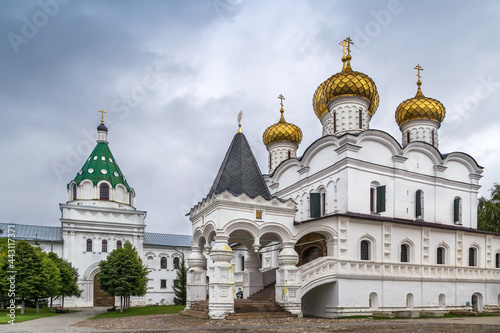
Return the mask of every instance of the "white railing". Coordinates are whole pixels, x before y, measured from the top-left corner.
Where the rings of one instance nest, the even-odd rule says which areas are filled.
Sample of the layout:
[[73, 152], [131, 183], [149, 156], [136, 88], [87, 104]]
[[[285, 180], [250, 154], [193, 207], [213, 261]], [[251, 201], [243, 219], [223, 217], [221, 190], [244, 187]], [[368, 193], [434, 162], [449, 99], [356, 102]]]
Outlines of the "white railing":
[[299, 267], [302, 284], [302, 288], [312, 284], [317, 280], [331, 281], [332, 278], [353, 277], [363, 277], [368, 276], [393, 279], [442, 279], [444, 278], [462, 280], [500, 280], [500, 269], [468, 267], [460, 267], [436, 265], [419, 265], [408, 263], [385, 263], [366, 261], [357, 261], [339, 260], [332, 257], [321, 257]]

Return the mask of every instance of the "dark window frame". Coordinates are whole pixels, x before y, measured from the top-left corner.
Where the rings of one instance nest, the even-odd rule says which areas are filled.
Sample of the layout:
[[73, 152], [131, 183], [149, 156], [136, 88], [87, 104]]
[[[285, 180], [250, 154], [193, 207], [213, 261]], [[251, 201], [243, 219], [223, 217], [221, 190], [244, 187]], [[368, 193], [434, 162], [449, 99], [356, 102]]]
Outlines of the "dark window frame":
[[86, 249], [87, 251], [85, 252], [92, 252], [93, 248], [93, 243], [92, 239], [88, 238], [86, 242]]
[[109, 201], [110, 197], [109, 195], [110, 193], [109, 185], [107, 183], [103, 183], [99, 185], [100, 193], [100, 197], [99, 195], [100, 200], [107, 201]]
[[410, 245], [406, 243], [402, 244], [401, 243], [400, 252], [400, 261], [403, 263], [409, 263], [410, 261]]
[[360, 243], [360, 259], [363, 260], [371, 260], [370, 256], [371, 252], [370, 249], [371, 242], [368, 240], [362, 240]]
[[436, 264], [440, 265], [444, 265], [446, 261], [445, 262], [445, 257], [446, 249], [443, 247], [441, 246], [437, 248], [436, 253]]
[[107, 240], [103, 240], [102, 243], [102, 247], [101, 252], [109, 252], [107, 251], [108, 245], [107, 247], [108, 243], [107, 245]]

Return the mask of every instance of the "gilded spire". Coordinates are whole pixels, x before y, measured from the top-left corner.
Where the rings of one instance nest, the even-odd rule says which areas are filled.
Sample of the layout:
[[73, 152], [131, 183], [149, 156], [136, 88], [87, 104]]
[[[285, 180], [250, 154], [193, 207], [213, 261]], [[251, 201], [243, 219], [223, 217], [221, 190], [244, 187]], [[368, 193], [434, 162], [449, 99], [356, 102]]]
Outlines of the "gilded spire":
[[104, 117], [103, 119], [104, 113], [108, 113], [103, 110], [100, 110], [97, 112], [101, 113], [101, 124], [105, 123], [104, 122]]
[[282, 123], [286, 122], [284, 118], [284, 109], [283, 100], [285, 100], [285, 97], [281, 94], [277, 97], [282, 101], [280, 103], [281, 107], [280, 111], [281, 113], [281, 117], [279, 122]]
[[[343, 46], [343, 55], [342, 59], [343, 65], [342, 71], [352, 71], [352, 69], [350, 65], [350, 61], [352, 58], [350, 54], [350, 44], [354, 44], [350, 38], [351, 37], [348, 37], [342, 41], [339, 45]], [[346, 53], [346, 47], [347, 49], [347, 56]]]
[[422, 83], [420, 79], [421, 79], [420, 71], [424, 70], [423, 69], [420, 65], [417, 65], [417, 66], [413, 68], [417, 70], [417, 75], [418, 79], [417, 83], [418, 89], [417, 93], [415, 97], [424, 97], [423, 92], [422, 94], [421, 87]]
[[242, 112], [241, 109], [238, 115], [238, 125], [239, 127], [237, 133], [242, 133], [241, 126]]

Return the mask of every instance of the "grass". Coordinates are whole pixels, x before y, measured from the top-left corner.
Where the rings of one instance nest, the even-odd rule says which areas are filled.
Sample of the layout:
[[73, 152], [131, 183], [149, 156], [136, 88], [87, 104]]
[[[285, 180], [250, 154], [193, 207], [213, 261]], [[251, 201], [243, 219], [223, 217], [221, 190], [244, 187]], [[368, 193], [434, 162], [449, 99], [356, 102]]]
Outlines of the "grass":
[[[60, 315], [60, 314], [50, 311], [50, 308], [40, 308], [38, 315], [35, 308], [25, 308], [25, 314], [23, 315], [20, 314], [21, 310], [20, 308], [16, 308], [15, 315], [15, 323], [41, 318], [53, 316]], [[7, 315], [11, 312], [8, 310], [0, 310], [0, 324], [8, 324], [8, 321], [12, 319]], [[73, 310], [69, 312], [74, 312]]]
[[164, 305], [166, 306], [156, 306], [136, 307], [132, 307], [128, 309], [121, 313], [118, 306], [116, 311], [103, 313], [88, 319], [113, 318], [133, 316], [151, 315], [166, 314], [176, 314], [183, 310], [184, 310], [185, 306]]

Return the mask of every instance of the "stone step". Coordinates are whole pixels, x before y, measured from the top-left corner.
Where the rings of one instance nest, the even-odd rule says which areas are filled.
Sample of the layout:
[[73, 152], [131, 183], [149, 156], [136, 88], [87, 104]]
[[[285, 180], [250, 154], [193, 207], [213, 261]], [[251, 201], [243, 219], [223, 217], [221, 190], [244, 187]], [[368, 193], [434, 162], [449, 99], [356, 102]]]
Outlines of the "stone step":
[[186, 309], [180, 312], [181, 315], [193, 317], [201, 319], [208, 319], [208, 310], [206, 311], [202, 311], [191, 309]]
[[232, 313], [227, 316], [226, 317], [227, 320], [248, 319], [253, 319], [274, 318], [281, 318], [294, 317], [294, 315], [284, 311], [280, 311], [282, 312], [262, 312], [240, 313]]

